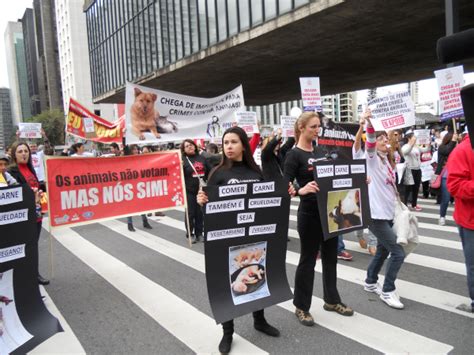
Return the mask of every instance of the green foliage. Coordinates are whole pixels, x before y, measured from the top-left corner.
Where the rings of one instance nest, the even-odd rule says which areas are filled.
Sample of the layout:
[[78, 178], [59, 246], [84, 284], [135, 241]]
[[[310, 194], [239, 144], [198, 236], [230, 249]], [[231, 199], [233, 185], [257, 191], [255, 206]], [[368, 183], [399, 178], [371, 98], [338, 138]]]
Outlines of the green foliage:
[[64, 114], [61, 110], [57, 109], [50, 110], [44, 111], [37, 115], [27, 119], [27, 122], [34, 122], [41, 123], [44, 130], [49, 140], [52, 145], [60, 145], [64, 144], [65, 118]]

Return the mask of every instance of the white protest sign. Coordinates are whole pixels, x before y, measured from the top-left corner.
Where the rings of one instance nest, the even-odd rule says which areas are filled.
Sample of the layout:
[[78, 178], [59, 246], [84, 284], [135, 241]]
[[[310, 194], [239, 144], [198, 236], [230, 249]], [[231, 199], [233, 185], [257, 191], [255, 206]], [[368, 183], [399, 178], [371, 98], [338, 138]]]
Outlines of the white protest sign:
[[297, 119], [296, 117], [290, 116], [282, 116], [284, 115], [280, 116], [280, 117], [282, 133], [282, 137], [294, 137], [294, 126]]
[[256, 112], [243, 111], [241, 112], [236, 112], [235, 114], [235, 118], [238, 125], [240, 127], [248, 134], [252, 134], [259, 133], [257, 114]]
[[417, 139], [417, 144], [422, 145], [429, 145], [431, 144], [431, 140], [430, 131], [431, 130], [425, 129], [421, 130], [414, 130], [414, 134]]
[[94, 122], [93, 118], [84, 116], [83, 119], [85, 133], [86, 132], [88, 133], [95, 132], [94, 123]]
[[25, 138], [29, 139], [36, 138], [40, 138], [42, 137], [41, 130], [42, 126], [41, 123], [28, 123], [20, 122], [19, 125], [20, 138]]
[[458, 118], [463, 116], [463, 109], [460, 95], [460, 91], [464, 83], [463, 74], [464, 76], [463, 66], [458, 66], [440, 70], [434, 72], [437, 81], [439, 93], [441, 118], [443, 121], [451, 118]]
[[407, 92], [399, 92], [395, 93], [392, 93], [385, 96], [376, 98], [370, 101], [368, 105], [372, 113], [372, 122], [373, 126], [376, 131], [391, 130], [415, 125], [415, 111], [414, 104], [409, 93]]
[[301, 77], [300, 80], [301, 96], [302, 98], [304, 111], [315, 111], [322, 112], [322, 104], [320, 88], [320, 82], [319, 77]]
[[157, 144], [170, 141], [178, 141], [186, 139], [198, 139], [213, 140], [213, 138], [221, 138], [224, 131], [232, 126], [235, 121], [234, 112], [244, 111], [244, 101], [242, 87], [240, 86], [229, 92], [213, 98], [202, 98], [183, 95], [154, 89], [138, 85], [127, 83], [125, 108], [126, 112], [126, 144]]

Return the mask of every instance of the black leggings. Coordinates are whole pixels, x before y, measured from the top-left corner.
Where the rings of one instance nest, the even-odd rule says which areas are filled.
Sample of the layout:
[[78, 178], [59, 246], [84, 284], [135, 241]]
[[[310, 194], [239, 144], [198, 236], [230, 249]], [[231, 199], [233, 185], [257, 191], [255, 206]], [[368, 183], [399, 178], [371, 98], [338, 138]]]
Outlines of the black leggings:
[[187, 205], [188, 209], [187, 210], [189, 221], [189, 227], [185, 216], [185, 222], [186, 230], [189, 231], [196, 236], [203, 236], [203, 214], [200, 206], [197, 202], [197, 195], [187, 191]]
[[414, 185], [405, 185], [404, 202], [404, 203], [408, 205], [407, 201], [410, 194], [411, 193], [412, 194], [411, 201], [411, 205], [412, 207], [416, 207], [417, 203], [418, 195], [421, 182], [421, 178], [422, 174], [420, 169], [416, 170], [411, 170], [414, 182]]
[[[230, 320], [222, 323], [223, 333], [226, 334], [233, 334], [234, 330], [234, 320], [232, 319]], [[264, 322], [265, 321], [264, 314], [264, 309], [253, 312], [254, 323]]]
[[304, 311], [309, 311], [311, 304], [313, 293], [313, 289], [316, 260], [318, 251], [321, 252], [324, 301], [330, 304], [336, 304], [341, 302], [337, 287], [337, 252], [338, 238], [334, 238], [324, 241], [319, 212], [316, 201], [312, 200], [302, 200], [298, 209], [297, 222], [297, 228], [300, 239], [301, 251], [299, 263], [296, 271], [294, 297], [293, 304], [298, 308]]

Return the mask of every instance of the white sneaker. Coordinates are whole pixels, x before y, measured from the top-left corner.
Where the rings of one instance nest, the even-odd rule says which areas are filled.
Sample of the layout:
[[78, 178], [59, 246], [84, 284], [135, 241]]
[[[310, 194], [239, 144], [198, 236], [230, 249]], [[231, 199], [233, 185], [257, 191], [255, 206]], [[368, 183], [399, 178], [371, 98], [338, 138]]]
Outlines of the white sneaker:
[[446, 221], [445, 217], [440, 217], [439, 220], [439, 224], [440, 226], [444, 226], [446, 225]]
[[364, 285], [364, 290], [368, 292], [375, 293], [380, 296], [382, 292], [382, 289], [379, 283], [377, 282], [373, 284], [370, 284], [366, 282]]
[[386, 303], [389, 306], [396, 309], [402, 309], [405, 307], [404, 306], [401, 302], [398, 295], [395, 290], [391, 292], [382, 292], [380, 295], [380, 299]]

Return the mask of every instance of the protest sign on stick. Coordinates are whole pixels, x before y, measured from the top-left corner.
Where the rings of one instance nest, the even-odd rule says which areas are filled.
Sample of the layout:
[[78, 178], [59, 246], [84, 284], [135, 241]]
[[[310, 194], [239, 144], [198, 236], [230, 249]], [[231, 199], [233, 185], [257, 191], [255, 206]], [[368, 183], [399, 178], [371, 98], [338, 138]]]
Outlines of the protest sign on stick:
[[385, 130], [385, 131], [407, 127], [415, 125], [415, 111], [414, 104], [409, 93], [407, 92], [398, 92], [396, 93], [391, 93], [385, 96], [379, 97], [369, 101], [368, 105], [371, 110], [372, 116], [372, 123], [375, 130], [380, 131]]
[[297, 119], [296, 117], [282, 115], [280, 117], [282, 133], [282, 137], [294, 137], [294, 126]]
[[303, 103], [303, 111], [313, 111], [322, 112], [322, 103], [320, 87], [320, 81], [319, 77], [301, 77], [300, 80], [301, 95]]
[[32, 139], [41, 138], [42, 136], [41, 131], [42, 127], [42, 123], [30, 123], [20, 122], [19, 125], [20, 138]]
[[248, 135], [252, 135], [258, 133], [259, 133], [258, 121], [256, 112], [243, 111], [241, 112], [236, 112], [235, 115], [236, 121], [239, 127], [241, 127]]
[[417, 144], [422, 145], [430, 145], [431, 143], [431, 139], [430, 130], [426, 129], [421, 129], [423, 130], [414, 130], [413, 132], [415, 136], [417, 139]]
[[434, 72], [437, 82], [440, 101], [440, 106], [441, 120], [445, 120], [459, 118], [464, 115], [460, 92], [460, 91], [464, 84], [463, 74], [464, 75], [463, 65], [440, 70]]

